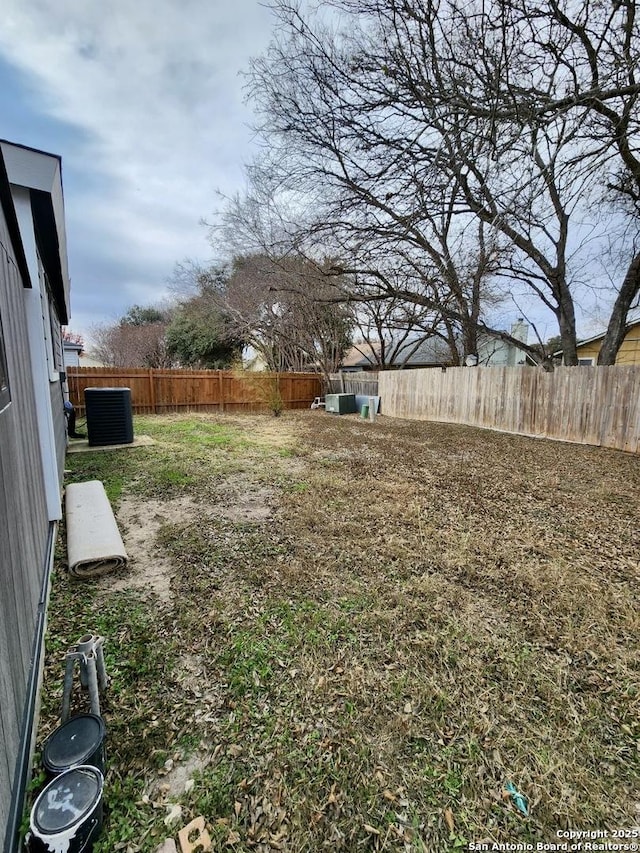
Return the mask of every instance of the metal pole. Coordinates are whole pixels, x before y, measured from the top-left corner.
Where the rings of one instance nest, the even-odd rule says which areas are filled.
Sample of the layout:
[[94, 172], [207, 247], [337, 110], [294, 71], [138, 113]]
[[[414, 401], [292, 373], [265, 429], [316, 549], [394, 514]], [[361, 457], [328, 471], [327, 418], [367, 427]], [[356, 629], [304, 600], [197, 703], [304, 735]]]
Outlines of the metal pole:
[[81, 637], [77, 644], [68, 651], [66, 658], [61, 715], [61, 722], [64, 723], [69, 718], [75, 661], [79, 663], [81, 686], [89, 691], [91, 713], [100, 716], [100, 691], [105, 691], [108, 685], [108, 677], [106, 671], [103, 649], [105, 638], [95, 635], [86, 634]]
[[70, 701], [73, 679], [73, 673], [76, 657], [73, 653], [69, 653], [66, 657], [65, 674], [64, 678], [63, 693], [61, 713], [61, 722], [64, 723], [69, 718], [70, 708]]
[[100, 704], [98, 686], [96, 667], [96, 659], [93, 653], [85, 659], [86, 660], [88, 679], [88, 684], [90, 700], [91, 713], [100, 716]]
[[99, 637], [96, 646], [96, 657], [98, 681], [99, 689], [102, 691], [106, 691], [108, 684], [108, 677], [106, 671], [103, 646], [104, 644], [104, 637]]
[[[82, 653], [85, 658], [92, 653], [92, 652], [96, 638], [94, 635], [85, 634], [80, 639], [75, 647], [77, 651]], [[86, 665], [86, 660], [81, 660], [80, 667], [80, 673], [81, 683], [85, 690], [88, 686], [88, 683]]]

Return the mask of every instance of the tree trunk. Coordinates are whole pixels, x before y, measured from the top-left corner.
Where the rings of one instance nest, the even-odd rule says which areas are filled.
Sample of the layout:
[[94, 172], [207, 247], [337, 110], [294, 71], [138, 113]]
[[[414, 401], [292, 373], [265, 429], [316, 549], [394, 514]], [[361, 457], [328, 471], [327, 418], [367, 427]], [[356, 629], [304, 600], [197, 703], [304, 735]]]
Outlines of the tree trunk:
[[464, 350], [463, 355], [463, 364], [464, 362], [464, 358], [468, 355], [478, 355], [478, 330], [477, 326], [473, 321], [465, 324], [463, 331], [463, 346]]
[[622, 286], [614, 304], [607, 330], [605, 334], [597, 361], [598, 365], [615, 365], [617, 354], [625, 336], [628, 311], [635, 297], [640, 291], [640, 254], [636, 254], [628, 267]]
[[565, 366], [576, 366], [578, 362], [576, 333], [575, 316], [572, 304], [561, 304], [558, 314], [559, 329], [563, 354], [563, 361]]

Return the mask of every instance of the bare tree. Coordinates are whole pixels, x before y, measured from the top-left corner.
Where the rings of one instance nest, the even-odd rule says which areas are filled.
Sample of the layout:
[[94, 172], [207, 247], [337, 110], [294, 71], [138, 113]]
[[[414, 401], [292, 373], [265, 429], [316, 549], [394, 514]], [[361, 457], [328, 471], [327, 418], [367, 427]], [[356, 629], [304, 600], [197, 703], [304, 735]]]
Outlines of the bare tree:
[[342, 300], [333, 298], [336, 291], [331, 282], [312, 264], [299, 257], [291, 257], [274, 260], [264, 255], [252, 255], [234, 258], [225, 288], [213, 296], [234, 334], [246, 341], [258, 352], [270, 370], [287, 371], [320, 370], [326, 375], [336, 370], [350, 341], [351, 317]]
[[[398, 299], [368, 299], [366, 292], [361, 294], [361, 300], [353, 304], [354, 331], [358, 336], [353, 347], [377, 369], [384, 369], [391, 366], [403, 366], [426, 340], [441, 336], [439, 317], [435, 317], [427, 309]], [[452, 363], [457, 363], [457, 351]]]
[[[638, 97], [640, 90], [636, 77], [640, 44], [633, 2], [608, 4], [554, 0], [531, 3], [520, 0], [500, 0], [472, 9], [447, 3], [448, 14], [442, 15], [442, 6], [427, 4], [421, 28], [431, 35], [430, 47], [437, 46], [437, 72], [433, 78], [434, 99], [449, 119], [445, 141], [455, 151], [454, 162], [465, 178], [465, 196], [475, 213], [501, 230], [542, 275], [541, 299], [557, 316], [566, 362], [578, 363], [573, 343], [575, 282], [568, 280], [570, 220], [579, 204], [597, 203], [603, 215], [601, 186], [607, 183], [615, 190], [637, 196], [640, 161], [633, 140], [638, 128]], [[493, 157], [501, 175], [512, 167], [512, 152], [519, 150], [518, 134], [528, 142], [521, 153], [532, 164], [534, 182], [521, 167], [515, 189], [531, 199], [531, 189], [545, 205], [530, 205], [534, 218], [514, 205], [501, 204], [501, 181], [487, 180], [488, 168], [468, 154], [474, 150], [467, 130], [479, 119], [488, 125]], [[614, 299], [609, 326], [599, 361], [612, 364], [623, 337], [627, 313], [640, 287], [640, 278], [634, 258]], [[450, 116], [463, 117], [464, 129], [451, 124]], [[543, 210], [553, 211], [555, 222], [553, 231]], [[606, 176], [612, 172], [622, 176], [617, 183]], [[550, 239], [552, 252], [545, 248], [545, 238]], [[540, 283], [531, 281], [534, 291]]]
[[[466, 353], [476, 349], [478, 331], [498, 332], [482, 315], [482, 290], [501, 272], [520, 282], [555, 315], [568, 363], [576, 363], [575, 298], [583, 298], [572, 257], [582, 239], [580, 214], [596, 197], [612, 153], [623, 160], [624, 174], [633, 177], [637, 162], [630, 136], [636, 128], [636, 36], [631, 3], [617, 5], [611, 14], [585, 0], [569, 6], [546, 0], [533, 7], [521, 0], [463, 4], [412, 0], [339, 0], [332, 4], [349, 23], [341, 29], [300, 13], [298, 6], [277, 0], [280, 32], [266, 56], [254, 62], [249, 87], [259, 113], [259, 125], [274, 153], [262, 170], [281, 191], [312, 197], [314, 210], [293, 233], [299, 247], [320, 242], [343, 260], [339, 270], [369, 278], [382, 295], [400, 297], [439, 311], [461, 329]], [[613, 307], [612, 321], [617, 328], [636, 291], [633, 265]], [[420, 287], [397, 287], [381, 257], [386, 254], [414, 273], [406, 282], [420, 282]], [[474, 233], [476, 266], [461, 269], [459, 260]], [[603, 125], [608, 132], [604, 143], [596, 142]]]
[[[613, 195], [633, 201], [632, 214], [637, 220], [640, 179], [638, 148], [640, 82], [637, 77], [640, 41], [634, 0], [611, 5], [578, 0], [498, 0], [475, 7], [450, 3], [373, 2], [369, 8], [379, 14], [381, 7], [399, 14], [404, 26], [422, 8], [418, 28], [433, 56], [429, 75], [421, 75], [420, 86], [429, 77], [431, 98], [445, 125], [445, 139], [454, 150], [458, 172], [471, 177], [464, 194], [475, 213], [503, 231], [544, 277], [543, 302], [551, 295], [552, 309], [557, 314], [565, 355], [573, 363], [575, 355], [571, 340], [572, 311], [575, 283], [567, 279], [570, 219], [578, 203], [599, 205], [600, 218], [604, 214], [602, 187], [606, 185]], [[513, 168], [511, 152], [519, 149], [518, 137], [529, 141], [520, 155], [537, 170], [537, 182], [529, 183], [527, 171], [520, 168], [514, 188], [528, 197], [538, 183], [546, 197], [544, 208], [532, 207], [536, 219], [524, 217], [517, 206], [500, 205], [500, 183], [487, 179], [488, 170], [474, 159], [473, 137], [478, 119], [487, 128], [494, 162], [501, 175]], [[627, 314], [640, 290], [640, 259], [635, 251], [623, 280], [614, 297], [607, 333], [600, 354], [599, 363], [613, 363], [624, 334]], [[552, 210], [556, 218], [551, 257], [543, 246], [550, 235], [544, 209]], [[532, 222], [539, 230], [532, 236]]]
[[[276, 152], [267, 164], [253, 166], [252, 179], [260, 187], [269, 182], [292, 194], [298, 187], [313, 198], [315, 216], [303, 220], [292, 236], [297, 250], [311, 255], [318, 244], [326, 246], [341, 259], [338, 270], [367, 281], [372, 298], [400, 298], [440, 314], [462, 342], [465, 354], [477, 352], [477, 334], [488, 324], [482, 310], [496, 298], [497, 290], [492, 285], [505, 245], [483, 221], [470, 214], [459, 175], [440, 169], [436, 159], [443, 142], [438, 129], [427, 127], [424, 103], [410, 103], [414, 90], [403, 100], [390, 66], [406, 46], [399, 36], [392, 45], [390, 31], [379, 22], [369, 29], [353, 26], [348, 34], [337, 34], [319, 24], [314, 31], [293, 6], [283, 2], [276, 5], [282, 20], [284, 36], [273, 44], [268, 56], [253, 65], [252, 89], [261, 118], [261, 127]], [[256, 192], [249, 211], [253, 218], [265, 192]]]
[[137, 306], [133, 306], [117, 323], [97, 325], [92, 328], [91, 333], [94, 343], [93, 350], [96, 356], [107, 366], [120, 367], [139, 367], [164, 368], [173, 366], [173, 359], [167, 348], [166, 336], [170, 314], [169, 309], [152, 306]]
[[72, 332], [70, 329], [63, 327], [61, 333], [61, 337], [63, 342], [67, 342], [79, 345], [84, 351], [85, 344], [84, 337], [80, 334]]

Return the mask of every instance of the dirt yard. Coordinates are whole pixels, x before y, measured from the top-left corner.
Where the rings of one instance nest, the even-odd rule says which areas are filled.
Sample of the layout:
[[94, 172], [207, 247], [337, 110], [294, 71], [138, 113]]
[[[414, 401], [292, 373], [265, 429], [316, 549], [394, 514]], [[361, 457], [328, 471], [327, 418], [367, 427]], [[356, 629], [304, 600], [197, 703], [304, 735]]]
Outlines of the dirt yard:
[[438, 851], [467, 849], [470, 842], [558, 842], [558, 830], [626, 829], [640, 824], [640, 457], [445, 425], [291, 411], [278, 418], [263, 416], [171, 416], [137, 419], [136, 430], [157, 440], [153, 447], [69, 457], [69, 482], [98, 478], [108, 487], [131, 558], [126, 574], [89, 583], [73, 582], [64, 571], [64, 541], [53, 586], [40, 741], [55, 725], [62, 691], [62, 652], [85, 631], [104, 634], [111, 685], [105, 704], [109, 763], [106, 798], [110, 811], [97, 851], [152, 851], [196, 816], [204, 816], [214, 851]]

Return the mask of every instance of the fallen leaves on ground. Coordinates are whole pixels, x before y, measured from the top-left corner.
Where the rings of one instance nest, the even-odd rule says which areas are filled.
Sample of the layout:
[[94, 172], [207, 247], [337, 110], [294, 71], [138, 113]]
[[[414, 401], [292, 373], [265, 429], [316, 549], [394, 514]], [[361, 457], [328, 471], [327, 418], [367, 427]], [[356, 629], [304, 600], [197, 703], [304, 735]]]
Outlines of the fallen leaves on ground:
[[[154, 545], [173, 568], [170, 603], [136, 590], [111, 592], [107, 581], [83, 588], [59, 573], [53, 586], [45, 688], [53, 698], [61, 682], [60, 651], [88, 629], [105, 634], [112, 687], [105, 706], [110, 768], [106, 794], [111, 810], [96, 853], [119, 849], [151, 851], [163, 840], [164, 817], [205, 818], [214, 850], [258, 851], [349, 850], [434, 851], [459, 849], [470, 841], [527, 842], [554, 839], [558, 828], [625, 826], [640, 822], [640, 702], [638, 582], [639, 576], [640, 458], [620, 453], [452, 426], [299, 412], [275, 420], [260, 416], [177, 416], [145, 419], [143, 429], [158, 441], [154, 448], [140, 449], [139, 471], [127, 463], [118, 473], [123, 494], [135, 493], [140, 503], [190, 496], [194, 512], [162, 527]], [[115, 477], [114, 463], [91, 453], [72, 461], [77, 476]], [[195, 755], [199, 765], [176, 797], [158, 787]], [[529, 805], [528, 817], [503, 796], [504, 779], [510, 779]], [[252, 492], [269, 498], [270, 513], [242, 511]], [[56, 702], [45, 701], [43, 733], [55, 725]]]

